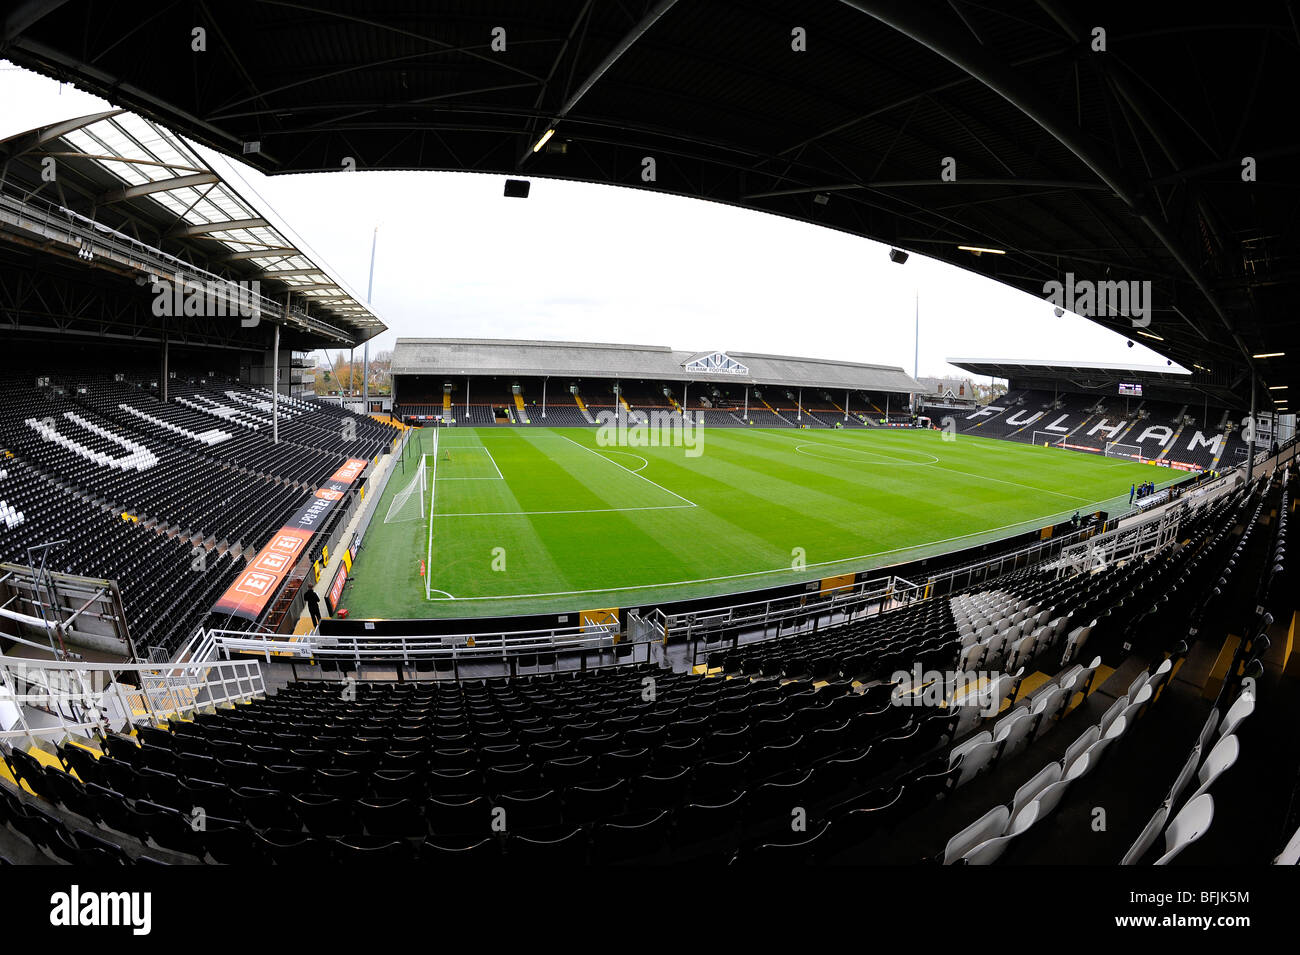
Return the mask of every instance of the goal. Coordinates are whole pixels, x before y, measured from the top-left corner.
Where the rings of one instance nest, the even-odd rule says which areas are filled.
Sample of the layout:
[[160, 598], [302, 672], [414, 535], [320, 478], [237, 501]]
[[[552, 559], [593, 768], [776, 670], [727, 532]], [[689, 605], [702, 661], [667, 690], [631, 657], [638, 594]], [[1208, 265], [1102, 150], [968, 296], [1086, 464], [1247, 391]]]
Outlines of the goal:
[[1048, 445], [1046, 446], [1060, 447], [1062, 446], [1066, 436], [1057, 432], [1033, 431], [1033, 444], [1040, 446]]
[[423, 519], [425, 515], [424, 506], [424, 499], [428, 484], [426, 464], [426, 457], [422, 455], [414, 476], [407, 486], [394, 497], [385, 518], [384, 524], [412, 520]]
[[1106, 442], [1104, 456], [1116, 458], [1123, 458], [1145, 463], [1146, 458], [1143, 456], [1141, 446], [1134, 444], [1125, 444], [1117, 442]]

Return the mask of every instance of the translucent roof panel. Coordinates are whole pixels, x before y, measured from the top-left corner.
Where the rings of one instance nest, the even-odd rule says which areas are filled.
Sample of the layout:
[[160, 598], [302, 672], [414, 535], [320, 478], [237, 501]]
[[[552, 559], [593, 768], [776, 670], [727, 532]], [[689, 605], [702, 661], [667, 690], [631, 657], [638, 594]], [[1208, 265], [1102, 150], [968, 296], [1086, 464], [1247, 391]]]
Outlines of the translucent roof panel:
[[[332, 313], [356, 329], [385, 328], [382, 322], [273, 224], [217, 175], [183, 139], [146, 119], [124, 111], [85, 118], [85, 124], [61, 132], [61, 146], [79, 160], [91, 163], [121, 183], [127, 199], [108, 200], [159, 205], [176, 220], [174, 226], [193, 238], [215, 243], [231, 253], [267, 253], [243, 258], [250, 266], [262, 269], [265, 276], [299, 290], [296, 294], [313, 300], [313, 312], [327, 319]], [[132, 187], [149, 189], [144, 194], [130, 195]], [[175, 188], [164, 188], [168, 180], [176, 180]], [[317, 299], [334, 299], [321, 305]], [[296, 273], [277, 276], [277, 272]]]

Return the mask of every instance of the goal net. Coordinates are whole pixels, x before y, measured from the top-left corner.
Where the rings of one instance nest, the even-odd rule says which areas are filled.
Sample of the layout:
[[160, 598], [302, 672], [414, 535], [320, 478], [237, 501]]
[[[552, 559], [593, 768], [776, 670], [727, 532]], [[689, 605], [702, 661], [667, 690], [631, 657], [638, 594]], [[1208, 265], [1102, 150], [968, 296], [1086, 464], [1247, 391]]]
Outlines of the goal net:
[[425, 517], [424, 500], [427, 484], [426, 457], [422, 455], [414, 476], [407, 486], [392, 499], [384, 523], [390, 523], [421, 519]]
[[1117, 442], [1107, 442], [1105, 446], [1105, 456], [1109, 457], [1130, 459], [1136, 461], [1144, 461], [1141, 446], [1134, 444], [1124, 444]]
[[1037, 431], [1033, 431], [1033, 444], [1040, 446], [1048, 445], [1046, 446], [1060, 447], [1064, 441], [1066, 436], [1057, 432]]

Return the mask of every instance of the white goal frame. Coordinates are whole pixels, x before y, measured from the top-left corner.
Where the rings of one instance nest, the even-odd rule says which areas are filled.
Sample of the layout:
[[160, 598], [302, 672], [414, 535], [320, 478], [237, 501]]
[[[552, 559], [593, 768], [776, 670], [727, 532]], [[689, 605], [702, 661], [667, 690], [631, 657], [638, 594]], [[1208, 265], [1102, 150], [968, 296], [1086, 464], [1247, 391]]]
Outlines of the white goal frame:
[[[407, 486], [393, 498], [384, 519], [384, 523], [391, 523], [425, 518], [424, 501], [425, 495], [428, 489], [428, 470], [426, 466], [427, 456], [422, 454], [415, 474]], [[418, 494], [419, 500], [419, 512], [418, 519], [415, 515], [394, 518], [394, 514], [400, 512], [414, 494]]]
[[[1032, 443], [1037, 446], [1042, 446], [1045, 444], [1055, 447], [1061, 447], [1067, 435], [1059, 432], [1034, 431], [1032, 435]], [[1051, 439], [1047, 441], [1041, 440], [1041, 435]]]
[[1129, 459], [1143, 464], [1148, 460], [1144, 454], [1140, 445], [1107, 441], [1103, 452], [1106, 457]]

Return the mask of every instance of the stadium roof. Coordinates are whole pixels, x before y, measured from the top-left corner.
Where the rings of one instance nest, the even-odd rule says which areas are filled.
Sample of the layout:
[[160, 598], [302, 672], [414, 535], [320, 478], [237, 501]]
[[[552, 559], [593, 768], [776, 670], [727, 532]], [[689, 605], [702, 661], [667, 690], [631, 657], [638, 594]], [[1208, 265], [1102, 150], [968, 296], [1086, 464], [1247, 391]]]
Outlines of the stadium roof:
[[[62, 238], [74, 245], [78, 226], [87, 233], [79, 248], [82, 253], [94, 253], [112, 266], [146, 274], [179, 274], [186, 279], [257, 281], [268, 302], [261, 314], [269, 320], [294, 325], [333, 344], [362, 341], [385, 331], [384, 323], [198, 156], [190, 144], [157, 124], [123, 110], [112, 110], [59, 122], [0, 140], [0, 159], [4, 159], [4, 186], [0, 198], [5, 210], [3, 234], [21, 238], [26, 232], [57, 246], [60, 227], [72, 226]], [[283, 294], [289, 293], [295, 307], [287, 318], [283, 314]], [[96, 255], [82, 254], [92, 264]]]
[[[0, 55], [147, 115], [267, 172], [393, 168], [465, 170], [621, 184], [689, 195], [790, 216], [920, 251], [1044, 297], [1045, 283], [1064, 279], [1151, 281], [1153, 347], [1182, 364], [1230, 368], [1239, 388], [1254, 365], [1268, 384], [1285, 383], [1300, 369], [1300, 328], [1293, 320], [1300, 273], [1300, 239], [1294, 226], [1300, 179], [1300, 126], [1290, 121], [1300, 77], [1294, 11], [1287, 3], [1209, 4], [1005, 0], [996, 4], [923, 0], [758, 0], [635, 0], [617, 3], [430, 0], [262, 2], [235, 0], [198, 5], [69, 0], [18, 4], [2, 23]], [[1124, 315], [1098, 315], [1095, 320], [1124, 334], [1133, 327]], [[205, 31], [203, 51], [194, 51], [196, 27]]]
[[1186, 381], [1191, 374], [1185, 370], [1153, 365], [1119, 365], [1107, 363], [1081, 362], [1065, 362], [1042, 360], [1006, 360], [949, 358], [949, 363], [982, 377], [1006, 378], [1005, 370], [1013, 374], [1034, 373], [1061, 373], [1065, 374], [1099, 372], [1148, 377], [1165, 377], [1172, 381]]
[[[1123, 382], [1159, 385], [1175, 390], [1211, 397], [1228, 404], [1235, 404], [1241, 400], [1235, 392], [1206, 374], [1167, 367], [1144, 365], [1118, 365], [1105, 363], [949, 358], [948, 362], [978, 377], [1025, 381], [1066, 383], [1087, 388], [1108, 387]], [[1267, 408], [1267, 391], [1260, 394], [1260, 407]]]
[[[920, 392], [919, 384], [899, 367], [731, 351], [697, 352], [675, 351], [665, 346], [473, 339], [397, 339], [390, 370], [393, 375], [502, 376], [646, 379], [812, 387], [897, 392]], [[708, 362], [717, 355], [725, 360]]]

